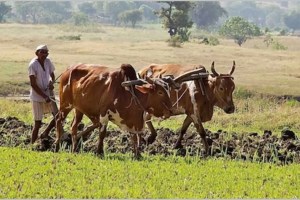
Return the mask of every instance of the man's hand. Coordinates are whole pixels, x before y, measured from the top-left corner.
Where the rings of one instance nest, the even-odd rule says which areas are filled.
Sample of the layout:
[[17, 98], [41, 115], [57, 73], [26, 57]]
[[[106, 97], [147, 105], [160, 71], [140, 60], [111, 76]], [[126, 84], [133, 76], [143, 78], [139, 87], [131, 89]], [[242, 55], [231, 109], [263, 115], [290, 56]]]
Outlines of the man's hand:
[[49, 96], [48, 95], [45, 99], [46, 103], [49, 103], [51, 100]]
[[49, 90], [53, 90], [54, 88], [54, 83], [51, 81], [50, 81], [48, 86]]

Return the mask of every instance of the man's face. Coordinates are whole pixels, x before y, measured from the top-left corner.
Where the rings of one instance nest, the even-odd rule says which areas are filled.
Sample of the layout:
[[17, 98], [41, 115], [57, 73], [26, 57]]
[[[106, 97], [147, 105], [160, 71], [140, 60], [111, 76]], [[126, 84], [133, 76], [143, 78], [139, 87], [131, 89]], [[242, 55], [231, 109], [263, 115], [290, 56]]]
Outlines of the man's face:
[[38, 50], [36, 54], [38, 57], [38, 59], [43, 60], [45, 60], [47, 57], [49, 53], [48, 50]]

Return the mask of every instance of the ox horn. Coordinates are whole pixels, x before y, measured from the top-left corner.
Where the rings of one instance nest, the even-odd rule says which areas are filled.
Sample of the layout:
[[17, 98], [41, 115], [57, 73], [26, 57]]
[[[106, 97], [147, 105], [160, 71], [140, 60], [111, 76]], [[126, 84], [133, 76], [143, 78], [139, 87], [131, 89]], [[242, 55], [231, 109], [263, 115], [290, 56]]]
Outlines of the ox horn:
[[232, 75], [235, 69], [235, 61], [233, 61], [233, 65], [231, 71], [230, 70], [229, 74]]
[[211, 66], [211, 70], [212, 72], [215, 76], [219, 76], [219, 75], [216, 71], [214, 65], [214, 61], [213, 61]]
[[204, 68], [200, 68], [198, 69], [192, 70], [185, 73], [175, 78], [174, 81], [177, 83], [181, 83], [185, 81], [194, 80], [198, 78], [200, 78], [204, 76], [205, 77], [207, 77], [208, 74], [207, 73], [203, 73]]
[[147, 83], [147, 82], [141, 79], [136, 80], [126, 81], [125, 81], [120, 84], [124, 87], [136, 85], [142, 85]]

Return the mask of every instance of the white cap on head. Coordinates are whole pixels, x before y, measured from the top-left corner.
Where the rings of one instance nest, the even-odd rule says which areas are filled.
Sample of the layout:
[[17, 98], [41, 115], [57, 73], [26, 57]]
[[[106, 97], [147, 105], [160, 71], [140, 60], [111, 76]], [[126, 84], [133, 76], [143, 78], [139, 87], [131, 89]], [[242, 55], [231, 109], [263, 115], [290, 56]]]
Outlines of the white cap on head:
[[47, 45], [39, 45], [36, 49], [36, 51], [40, 50], [44, 50], [48, 51]]

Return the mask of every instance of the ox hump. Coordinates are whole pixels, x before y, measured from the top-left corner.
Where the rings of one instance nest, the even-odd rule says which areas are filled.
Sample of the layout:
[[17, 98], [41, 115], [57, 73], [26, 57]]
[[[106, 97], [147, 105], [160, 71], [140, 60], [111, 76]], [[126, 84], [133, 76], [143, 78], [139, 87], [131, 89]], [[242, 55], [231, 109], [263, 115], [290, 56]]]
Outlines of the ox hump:
[[133, 65], [127, 64], [122, 64], [121, 66], [121, 70], [124, 75], [131, 80], [137, 80], [137, 77], [135, 69], [131, 66]]

